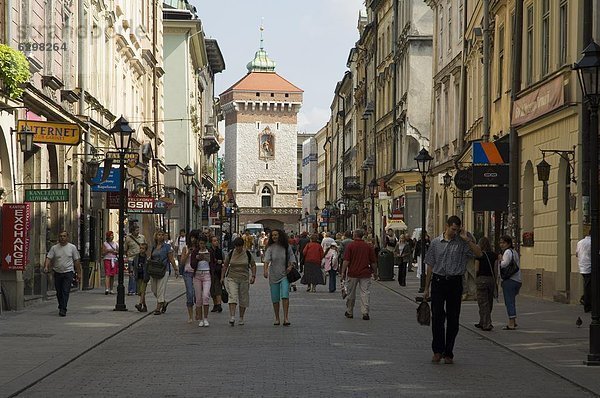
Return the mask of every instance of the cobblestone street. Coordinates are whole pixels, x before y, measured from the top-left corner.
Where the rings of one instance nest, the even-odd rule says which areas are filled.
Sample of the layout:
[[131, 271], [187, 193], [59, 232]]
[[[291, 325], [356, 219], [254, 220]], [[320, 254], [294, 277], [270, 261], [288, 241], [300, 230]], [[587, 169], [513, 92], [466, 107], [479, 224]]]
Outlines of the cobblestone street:
[[[433, 396], [576, 397], [593, 396], [589, 392], [465, 328], [459, 332], [454, 365], [431, 365], [430, 328], [419, 326], [415, 318], [415, 304], [379, 283], [373, 283], [371, 321], [363, 321], [356, 310], [353, 320], [344, 318], [344, 304], [339, 293], [331, 294], [321, 285], [316, 293], [306, 293], [301, 287], [291, 295], [290, 327], [273, 326], [266, 280], [261, 277], [251, 289], [251, 306], [247, 312], [245, 325], [229, 327], [227, 313], [211, 314], [209, 329], [186, 323], [185, 300], [180, 294], [163, 316], [150, 315], [126, 328], [140, 316], [138, 312], [114, 313], [105, 305], [113, 302], [97, 291], [76, 293], [73, 298], [68, 318], [54, 318], [54, 303], [39, 304], [48, 319], [49, 327], [56, 327], [56, 336], [45, 341], [45, 351], [37, 353], [34, 347], [24, 347], [27, 356], [45, 355], [40, 365], [50, 372], [51, 366], [67, 365], [27, 389], [21, 389], [37, 380], [20, 377], [21, 386], [6, 381], [0, 388], [1, 396], [7, 396], [20, 390], [23, 397], [70, 396], [171, 396], [175, 397], [220, 396], [244, 397], [273, 396], [395, 397], [402, 396]], [[103, 338], [95, 334], [86, 341], [85, 334], [74, 335], [68, 356], [53, 351], [52, 340], [61, 340], [59, 322], [83, 326], [79, 331], [120, 326], [123, 331], [106, 340], [114, 331]], [[87, 300], [104, 301], [106, 311], [98, 311], [91, 317], [81, 310]], [[182, 281], [171, 279], [168, 297], [181, 292]], [[9, 314], [3, 318], [9, 324], [19, 318]], [[133, 299], [128, 298], [128, 306], [133, 310]], [[95, 348], [72, 360], [96, 344]], [[34, 376], [35, 370], [24, 374]], [[124, 322], [111, 320], [120, 317]], [[155, 304], [150, 297], [149, 306]]]

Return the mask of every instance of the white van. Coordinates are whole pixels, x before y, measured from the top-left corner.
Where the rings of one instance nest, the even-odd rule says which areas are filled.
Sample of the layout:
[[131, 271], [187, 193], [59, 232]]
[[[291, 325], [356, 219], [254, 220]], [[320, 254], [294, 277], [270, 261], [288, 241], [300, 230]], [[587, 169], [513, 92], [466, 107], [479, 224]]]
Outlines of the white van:
[[243, 231], [245, 231], [247, 230], [252, 234], [256, 236], [259, 236], [262, 231], [263, 233], [264, 229], [263, 224], [259, 224], [249, 223], [248, 225], [247, 223]]

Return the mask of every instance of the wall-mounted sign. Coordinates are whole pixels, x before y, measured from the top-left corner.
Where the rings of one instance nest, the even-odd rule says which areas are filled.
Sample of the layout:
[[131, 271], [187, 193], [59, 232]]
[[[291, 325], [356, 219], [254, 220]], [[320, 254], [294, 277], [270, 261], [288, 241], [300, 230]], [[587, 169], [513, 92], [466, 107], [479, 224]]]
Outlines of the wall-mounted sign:
[[458, 170], [454, 177], [454, 182], [456, 187], [461, 190], [465, 191], [470, 190], [473, 186], [472, 169], [462, 169]]
[[473, 187], [473, 196], [472, 203], [473, 211], [507, 211], [508, 205], [508, 187], [501, 187]]
[[564, 77], [561, 75], [526, 95], [518, 99], [514, 102], [511, 126], [518, 126], [533, 120], [561, 106], [565, 103], [564, 87]]
[[24, 120], [19, 120], [17, 124], [17, 129], [19, 132], [27, 129], [34, 132], [33, 142], [38, 143], [46, 143], [58, 145], [79, 145], [81, 138], [81, 128], [76, 124], [55, 122]]
[[128, 198], [127, 204], [127, 208], [129, 213], [147, 213], [152, 214], [154, 211], [154, 198], [150, 196], [132, 196]]
[[[103, 182], [96, 185], [91, 185], [91, 192], [118, 192], [120, 183], [120, 171], [119, 167], [112, 167], [107, 180]], [[99, 182], [102, 176], [104, 168], [103, 167], [99, 167], [96, 177], [92, 179], [92, 182]]]
[[[120, 192], [106, 192], [106, 204], [108, 209], [119, 209], [119, 204]], [[125, 188], [124, 193], [125, 205], [127, 202], [128, 192], [127, 188], [126, 190]]]
[[[123, 155], [126, 160], [136, 160], [139, 158], [139, 154], [136, 152], [127, 152]], [[120, 153], [118, 152], [107, 152], [106, 154], [106, 158], [117, 160], [121, 159], [120, 158]]]
[[25, 202], [69, 202], [69, 189], [25, 189]]
[[473, 183], [476, 185], [483, 184], [504, 185], [509, 183], [509, 165], [475, 165], [473, 168]]
[[475, 142], [472, 144], [473, 160], [473, 164], [504, 164], [509, 163], [509, 144], [500, 142]]
[[30, 244], [29, 232], [31, 227], [31, 208], [29, 203], [19, 203], [17, 204], [4, 204], [2, 207], [2, 238], [0, 255], [3, 270], [24, 270], [27, 264]]

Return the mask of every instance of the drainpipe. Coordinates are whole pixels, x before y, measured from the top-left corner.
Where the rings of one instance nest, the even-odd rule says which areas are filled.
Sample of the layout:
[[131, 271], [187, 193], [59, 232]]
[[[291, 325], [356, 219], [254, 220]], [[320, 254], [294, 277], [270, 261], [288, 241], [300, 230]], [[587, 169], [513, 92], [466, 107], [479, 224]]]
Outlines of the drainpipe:
[[12, 41], [13, 37], [11, 28], [13, 19], [13, 0], [6, 0], [5, 8], [6, 22], [6, 29], [5, 33], [6, 37], [6, 43], [10, 46], [12, 45]]
[[[510, 155], [509, 172], [509, 213], [513, 215], [510, 219], [512, 222], [512, 229], [510, 233], [515, 241], [517, 247], [519, 247], [520, 237], [520, 221], [519, 200], [520, 186], [519, 182], [520, 176], [520, 171], [519, 142], [517, 129], [511, 125], [509, 136]], [[522, 48], [522, 36], [523, 14], [523, 3], [520, 1], [515, 1], [515, 19], [513, 25], [512, 77], [511, 92], [511, 121], [514, 103], [517, 99], [517, 95], [520, 90], [521, 84]]]
[[489, 82], [490, 76], [490, 37], [491, 35], [489, 23], [489, 0], [483, 0], [483, 129], [482, 140], [485, 142], [489, 141], [490, 126], [489, 119], [490, 108], [489, 104], [490, 94], [489, 90], [490, 86]]
[[[392, 62], [393, 72], [393, 89], [392, 93], [393, 95], [392, 99], [393, 111], [393, 125], [392, 123], [393, 133], [392, 158], [392, 167], [393, 171], [397, 171], [402, 162], [398, 162], [398, 146], [403, 147], [401, 145], [403, 137], [399, 138], [397, 120], [397, 111], [398, 107], [397, 100], [397, 62], [398, 18], [399, 11], [398, 8], [398, 1], [393, 1], [393, 7], [394, 17], [392, 27], [392, 32], [393, 36], [392, 43], [393, 64]], [[400, 153], [402, 153], [402, 148], [400, 148]]]
[[[155, 176], [150, 176], [151, 183], [160, 184], [159, 161], [158, 157], [159, 153], [159, 128], [158, 115], [159, 109], [158, 98], [157, 65], [156, 63], [153, 68], [152, 82], [153, 90], [153, 131], [155, 136], [154, 141], [154, 158], [151, 160], [155, 167], [154, 172]], [[158, 25], [157, 17], [158, 9], [158, 0], [154, 0], [152, 8], [153, 17], [152, 15], [153, 24], [152, 31], [152, 51], [154, 62], [158, 63], [157, 54], [158, 35], [157, 37]]]
[[[581, 183], [578, 187], [582, 193], [582, 204], [583, 224], [590, 224], [590, 214], [589, 210], [590, 198], [590, 155], [590, 151], [582, 149], [590, 147], [590, 115], [588, 106], [580, 106], [580, 114], [579, 121], [581, 126], [580, 133], [581, 151], [580, 149], [581, 163], [581, 170], [580, 177]], [[594, 0], [583, 0], [583, 17], [582, 30], [581, 47], [578, 46], [577, 55], [593, 39], [593, 13], [594, 9], [593, 4]], [[572, 79], [576, 79], [574, 76]]]
[[[467, 104], [467, 99], [468, 95], [467, 86], [466, 58], [467, 46], [467, 41], [465, 37], [465, 33], [467, 28], [467, 0], [463, 5], [463, 22], [462, 33], [463, 37], [462, 44], [462, 56], [460, 81], [461, 87], [460, 114], [460, 119], [458, 143], [458, 153], [462, 153], [465, 143], [466, 132]], [[458, 171], [458, 165], [455, 166]]]

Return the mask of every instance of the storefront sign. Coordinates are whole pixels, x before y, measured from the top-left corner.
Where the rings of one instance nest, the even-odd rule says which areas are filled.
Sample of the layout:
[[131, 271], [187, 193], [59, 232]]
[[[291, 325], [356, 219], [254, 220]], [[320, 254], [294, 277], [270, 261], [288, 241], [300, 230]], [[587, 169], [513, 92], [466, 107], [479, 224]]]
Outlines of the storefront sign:
[[[106, 192], [106, 198], [107, 208], [110, 209], [119, 209], [119, 204], [120, 192]], [[126, 188], [124, 191], [124, 195], [125, 203], [127, 203], [128, 191]]]
[[489, 165], [485, 166], [481, 165], [475, 165], [473, 168], [473, 181], [475, 185], [483, 184], [494, 185], [504, 185], [509, 183], [509, 165]]
[[[118, 192], [120, 183], [120, 171], [119, 167], [112, 167], [108, 177], [104, 182], [91, 186], [91, 192]], [[99, 167], [98, 172], [96, 176], [91, 182], [99, 182], [103, 174], [104, 167]]]
[[18, 204], [4, 204], [2, 207], [2, 225], [1, 262], [3, 270], [24, 270], [27, 264], [30, 240], [29, 235], [31, 224], [31, 208], [29, 203], [20, 203]]
[[81, 135], [81, 129], [77, 124], [53, 122], [25, 120], [19, 120], [17, 126], [17, 131], [29, 130], [34, 132], [33, 143], [46, 143], [58, 145], [77, 145], [80, 143]]
[[69, 202], [69, 189], [25, 189], [25, 202]]
[[473, 211], [507, 211], [508, 207], [508, 187], [474, 187], [473, 190], [473, 204], [472, 202]]
[[505, 164], [509, 163], [509, 143], [491, 142], [475, 142], [472, 144], [473, 160], [473, 164], [482, 164], [486, 165], [491, 164]]
[[154, 197], [138, 196], [133, 196], [128, 198], [127, 204], [127, 208], [129, 213], [145, 213], [152, 214], [154, 211]]
[[473, 186], [472, 172], [471, 169], [462, 169], [458, 170], [454, 177], [454, 182], [456, 187], [461, 190], [465, 191], [470, 190]]
[[[139, 158], [139, 154], [136, 152], [126, 152], [124, 155], [124, 159], [129, 160], [136, 160]], [[120, 158], [120, 153], [118, 152], [107, 152], [105, 157], [111, 159], [115, 160], [119, 160]]]
[[547, 113], [563, 105], [565, 101], [564, 98], [564, 88], [563, 77], [561, 76], [535, 90], [514, 102], [511, 126], [519, 126]]

